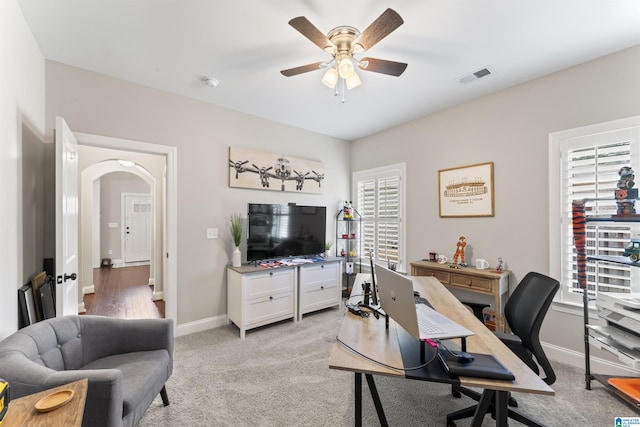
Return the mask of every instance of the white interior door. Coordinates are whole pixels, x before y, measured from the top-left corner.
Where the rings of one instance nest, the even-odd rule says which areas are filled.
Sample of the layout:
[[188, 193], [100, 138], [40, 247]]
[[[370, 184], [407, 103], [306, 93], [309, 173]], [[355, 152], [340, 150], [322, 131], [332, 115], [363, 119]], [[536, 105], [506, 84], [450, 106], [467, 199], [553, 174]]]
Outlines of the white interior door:
[[62, 117], [56, 117], [55, 147], [56, 163], [55, 168], [56, 228], [56, 316], [60, 317], [65, 315], [78, 314], [78, 277], [77, 279], [79, 253], [78, 248], [78, 163], [77, 141]]
[[152, 218], [151, 199], [150, 195], [130, 195], [124, 194], [123, 196], [124, 218], [125, 216], [124, 227], [125, 262], [134, 262], [149, 261], [151, 258], [151, 222]]

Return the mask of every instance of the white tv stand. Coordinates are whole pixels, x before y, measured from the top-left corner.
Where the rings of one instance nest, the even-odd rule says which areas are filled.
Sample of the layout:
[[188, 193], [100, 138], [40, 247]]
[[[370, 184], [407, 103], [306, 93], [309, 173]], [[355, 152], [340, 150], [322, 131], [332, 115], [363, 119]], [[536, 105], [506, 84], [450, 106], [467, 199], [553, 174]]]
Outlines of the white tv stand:
[[227, 323], [234, 323], [240, 330], [240, 338], [244, 339], [247, 330], [292, 318], [296, 321], [301, 320], [303, 315], [317, 310], [340, 305], [341, 299], [342, 260], [338, 258], [328, 258], [323, 261], [290, 266], [282, 266], [275, 268], [267, 268], [251, 265], [227, 268]]

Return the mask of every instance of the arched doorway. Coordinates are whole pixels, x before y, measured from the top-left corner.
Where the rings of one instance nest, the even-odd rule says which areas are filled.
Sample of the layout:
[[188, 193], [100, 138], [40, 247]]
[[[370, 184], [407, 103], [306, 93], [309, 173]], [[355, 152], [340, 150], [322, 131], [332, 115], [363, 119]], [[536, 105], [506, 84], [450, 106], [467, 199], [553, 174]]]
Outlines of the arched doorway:
[[[165, 299], [165, 317], [172, 319], [177, 322], [177, 178], [177, 148], [169, 146], [75, 132], [78, 143], [80, 161], [86, 161], [85, 167], [107, 160], [128, 160], [141, 165], [146, 163], [145, 156], [154, 155], [162, 160], [162, 169], [161, 173], [151, 174], [155, 176], [156, 210], [162, 212], [162, 221], [156, 221], [156, 236], [154, 257], [155, 297]], [[87, 272], [91, 272], [91, 257], [80, 271], [87, 285]], [[82, 248], [91, 247], [95, 243], [85, 237], [82, 242]], [[89, 199], [81, 199], [80, 203], [94, 203]], [[144, 169], [152, 169], [145, 165]], [[160, 238], [158, 230], [162, 233]], [[86, 234], [91, 237], [91, 232]], [[81, 294], [78, 301], [82, 300]]]
[[[81, 167], [80, 192], [80, 238], [81, 242], [80, 269], [80, 309], [85, 311], [84, 296], [90, 293], [93, 303], [107, 299], [111, 308], [106, 313], [104, 306], [100, 313], [120, 317], [134, 317], [146, 312], [138, 307], [127, 307], [126, 300], [137, 301], [148, 295], [155, 301], [164, 300], [164, 291], [162, 269], [156, 268], [162, 257], [156, 256], [161, 252], [162, 230], [158, 225], [164, 222], [162, 209], [157, 208], [162, 205], [163, 196], [156, 177], [162, 177], [163, 171], [162, 159], [150, 158], [145, 161], [151, 170], [133, 161], [120, 159], [103, 160]], [[143, 238], [148, 239], [148, 256], [135, 260], [144, 262], [131, 263], [131, 259], [127, 260], [127, 245], [130, 241], [133, 232], [128, 227], [133, 227], [136, 222], [128, 222], [126, 212], [129, 204], [128, 199], [136, 205], [137, 217], [148, 216], [148, 230], [142, 230]], [[140, 286], [151, 285], [153, 289], [153, 294], [140, 293]], [[125, 284], [132, 273], [138, 282]], [[121, 270], [116, 273], [111, 271], [113, 267], [126, 269], [129, 273], [125, 277], [125, 270]], [[140, 273], [148, 275], [145, 279], [148, 283], [140, 283]], [[94, 280], [100, 281], [103, 287], [96, 287]], [[120, 288], [125, 295], [114, 295]], [[151, 302], [142, 301], [144, 308]], [[106, 290], [107, 280], [110, 284]], [[129, 287], [136, 284], [137, 288]], [[161, 311], [164, 314], [164, 304]]]

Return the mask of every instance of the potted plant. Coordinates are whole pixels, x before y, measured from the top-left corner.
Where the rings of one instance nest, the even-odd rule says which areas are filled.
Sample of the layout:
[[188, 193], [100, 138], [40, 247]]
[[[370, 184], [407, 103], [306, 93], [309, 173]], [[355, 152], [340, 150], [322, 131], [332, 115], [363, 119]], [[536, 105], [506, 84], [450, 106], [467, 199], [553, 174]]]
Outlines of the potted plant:
[[332, 242], [327, 241], [325, 244], [325, 257], [329, 257], [330, 255], [330, 251], [332, 244]]
[[241, 242], [243, 231], [242, 216], [238, 213], [233, 213], [229, 219], [229, 223], [230, 231], [234, 246], [234, 249], [232, 255], [232, 267], [241, 267], [241, 260], [242, 256], [239, 247]]

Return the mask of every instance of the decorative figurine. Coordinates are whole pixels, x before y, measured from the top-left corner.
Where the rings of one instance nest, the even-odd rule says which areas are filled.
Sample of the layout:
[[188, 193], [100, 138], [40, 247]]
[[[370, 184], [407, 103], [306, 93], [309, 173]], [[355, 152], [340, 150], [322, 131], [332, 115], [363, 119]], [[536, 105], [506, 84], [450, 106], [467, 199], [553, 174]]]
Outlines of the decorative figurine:
[[628, 166], [622, 166], [618, 173], [620, 177], [617, 183], [617, 188], [615, 191], [615, 195], [617, 207], [617, 215], [630, 215], [636, 213], [634, 205], [638, 195], [638, 189], [633, 188], [635, 184], [634, 179], [634, 172], [632, 168]]
[[343, 209], [343, 218], [346, 219], [351, 219], [353, 218], [352, 211], [351, 202], [346, 200]]
[[459, 263], [460, 264], [464, 264], [465, 262], [465, 257], [464, 250], [467, 243], [466, 242], [466, 238], [463, 236], [461, 236], [458, 241], [456, 245], [456, 251], [453, 257], [453, 262]]
[[496, 270], [500, 272], [504, 271], [503, 261], [502, 257], [498, 257], [498, 264], [496, 268]]

